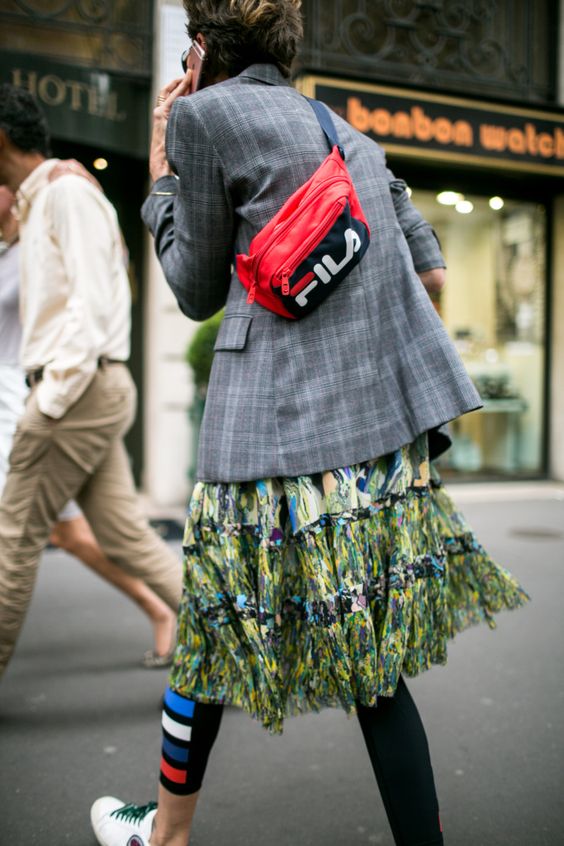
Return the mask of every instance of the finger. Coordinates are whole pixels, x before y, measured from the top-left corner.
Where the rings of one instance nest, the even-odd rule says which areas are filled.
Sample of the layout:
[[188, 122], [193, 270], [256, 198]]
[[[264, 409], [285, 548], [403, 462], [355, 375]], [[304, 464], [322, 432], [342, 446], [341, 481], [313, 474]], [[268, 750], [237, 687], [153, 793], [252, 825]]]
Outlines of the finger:
[[187, 70], [184, 76], [180, 76], [170, 82], [161, 89], [159, 92], [158, 100], [166, 100], [182, 83], [186, 81], [186, 77], [190, 74], [190, 80], [192, 77], [192, 70]]
[[62, 176], [74, 173], [80, 175], [84, 175], [85, 169], [81, 163], [75, 159], [69, 159], [65, 160], [60, 160], [51, 171], [49, 175], [49, 182]]
[[160, 96], [164, 95], [167, 96], [181, 81], [184, 77], [178, 77], [168, 83], [160, 90], [159, 94]]
[[79, 161], [75, 159], [69, 159], [67, 165], [68, 163], [68, 168], [71, 172], [75, 172], [81, 175], [87, 173], [90, 175], [84, 165]]
[[184, 77], [176, 81], [178, 84], [166, 96], [162, 93], [158, 95], [155, 111], [154, 109], [155, 116], [162, 115], [167, 117], [174, 102], [177, 98], [189, 92], [190, 90], [192, 78], [192, 70], [188, 69]]
[[185, 91], [189, 89], [191, 84], [192, 78], [192, 70], [188, 69], [184, 77], [180, 80], [178, 84], [168, 96], [167, 101], [173, 102], [177, 97], [182, 95]]

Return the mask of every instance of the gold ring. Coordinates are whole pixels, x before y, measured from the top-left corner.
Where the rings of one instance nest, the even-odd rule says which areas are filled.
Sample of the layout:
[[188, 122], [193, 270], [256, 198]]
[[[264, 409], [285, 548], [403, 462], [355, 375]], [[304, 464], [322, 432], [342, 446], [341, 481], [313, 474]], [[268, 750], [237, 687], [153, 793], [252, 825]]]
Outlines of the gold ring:
[[166, 98], [165, 96], [159, 95], [156, 102], [157, 103], [157, 107], [161, 106], [166, 100]]

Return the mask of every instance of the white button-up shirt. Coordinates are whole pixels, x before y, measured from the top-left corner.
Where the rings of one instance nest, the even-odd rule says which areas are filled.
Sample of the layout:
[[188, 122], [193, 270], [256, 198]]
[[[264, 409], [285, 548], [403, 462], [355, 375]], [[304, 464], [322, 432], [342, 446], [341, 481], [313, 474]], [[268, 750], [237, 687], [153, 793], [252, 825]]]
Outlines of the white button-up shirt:
[[49, 182], [49, 173], [59, 160], [49, 159], [36, 168], [22, 183], [18, 192], [21, 249], [20, 268], [20, 306], [23, 329], [21, 360], [26, 371], [44, 368], [43, 379], [36, 390], [40, 412], [59, 419], [82, 394], [95, 374], [100, 356], [127, 361], [130, 350], [130, 287], [124, 260], [123, 244], [115, 210], [102, 193], [81, 176], [69, 174]]

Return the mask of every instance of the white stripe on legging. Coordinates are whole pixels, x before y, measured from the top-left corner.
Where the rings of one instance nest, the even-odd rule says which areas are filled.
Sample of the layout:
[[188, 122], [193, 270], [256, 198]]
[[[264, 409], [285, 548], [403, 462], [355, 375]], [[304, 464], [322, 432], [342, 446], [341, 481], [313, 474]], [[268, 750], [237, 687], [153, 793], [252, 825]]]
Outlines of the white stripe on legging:
[[191, 727], [179, 723], [174, 720], [165, 712], [163, 712], [162, 719], [162, 727], [172, 736], [185, 741], [189, 741], [191, 738]]

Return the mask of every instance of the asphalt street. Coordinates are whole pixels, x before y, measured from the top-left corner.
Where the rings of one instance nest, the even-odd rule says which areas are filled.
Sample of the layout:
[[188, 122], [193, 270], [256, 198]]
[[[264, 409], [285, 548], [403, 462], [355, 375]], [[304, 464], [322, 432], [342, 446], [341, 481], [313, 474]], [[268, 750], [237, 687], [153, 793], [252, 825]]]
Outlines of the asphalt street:
[[[500, 615], [496, 632], [480, 626], [462, 634], [450, 646], [448, 667], [437, 667], [409, 683], [428, 730], [447, 846], [559, 846], [564, 843], [564, 502], [563, 494], [537, 494], [522, 497], [473, 497], [462, 507], [487, 549], [520, 579], [534, 600], [524, 609]], [[143, 802], [155, 797], [160, 745], [160, 702], [167, 671], [142, 669], [139, 658], [151, 644], [149, 625], [133, 605], [65, 554], [49, 550], [44, 556], [35, 595], [16, 654], [0, 687], [0, 845], [5, 846], [96, 846], [89, 824], [89, 806], [99, 795], [112, 794], [130, 801]], [[393, 844], [357, 722], [336, 710], [288, 720], [283, 737], [272, 737], [245, 715], [228, 709], [210, 761], [191, 846], [360, 846]]]

